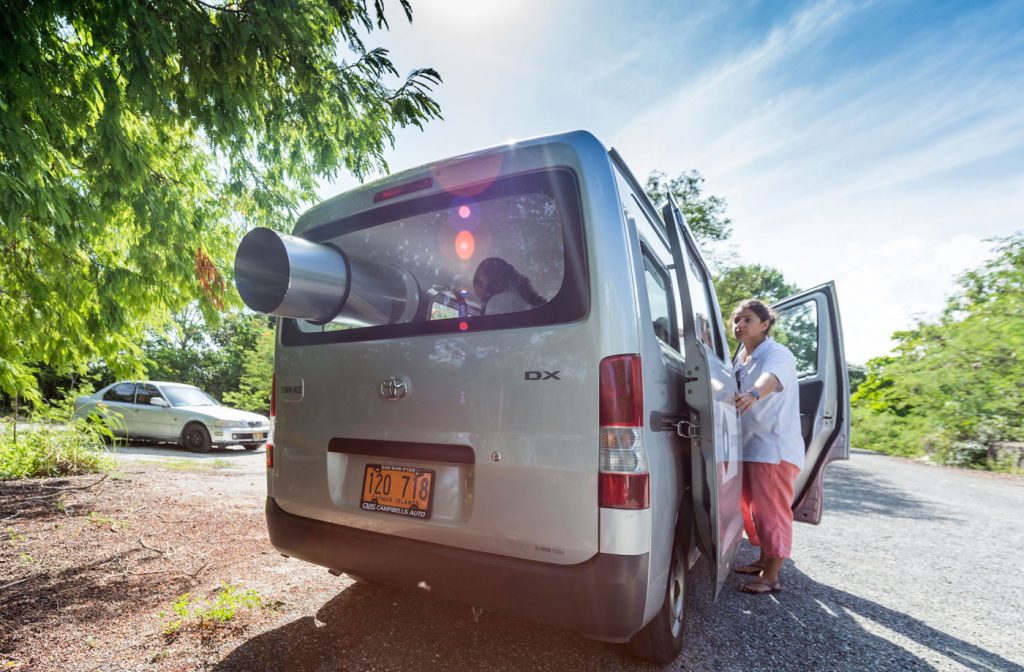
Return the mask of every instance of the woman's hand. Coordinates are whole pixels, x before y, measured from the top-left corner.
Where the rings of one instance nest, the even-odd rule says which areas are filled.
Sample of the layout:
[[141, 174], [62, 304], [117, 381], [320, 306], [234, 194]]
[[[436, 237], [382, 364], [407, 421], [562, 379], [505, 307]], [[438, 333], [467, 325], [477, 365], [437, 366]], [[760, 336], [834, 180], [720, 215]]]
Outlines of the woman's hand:
[[749, 393], [741, 393], [736, 395], [735, 400], [735, 404], [741, 415], [748, 411], [757, 401], [759, 400]]

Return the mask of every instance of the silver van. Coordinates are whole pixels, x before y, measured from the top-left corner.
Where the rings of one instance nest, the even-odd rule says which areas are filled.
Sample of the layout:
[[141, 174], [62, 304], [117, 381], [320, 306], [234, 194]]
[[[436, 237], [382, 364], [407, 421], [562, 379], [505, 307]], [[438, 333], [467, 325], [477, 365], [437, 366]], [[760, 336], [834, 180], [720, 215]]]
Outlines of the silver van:
[[[629, 643], [638, 656], [662, 663], [675, 659], [682, 645], [688, 571], [702, 554], [708, 559], [715, 597], [725, 580], [742, 536], [740, 505], [742, 452], [730, 353], [710, 275], [678, 208], [670, 202], [659, 215], [619, 155], [582, 130], [501, 146], [403, 172], [328, 200], [301, 216], [291, 236], [256, 228], [243, 238], [236, 257], [236, 284], [247, 306], [279, 317], [266, 506], [270, 540], [281, 553], [360, 578], [406, 588], [429, 587], [432, 594], [578, 631], [589, 638]], [[798, 520], [817, 524], [822, 514], [822, 473], [829, 461], [848, 458], [849, 405], [842, 337], [834, 288], [831, 282], [779, 303], [779, 333], [800, 360], [800, 402], [808, 457], [792, 504]]]

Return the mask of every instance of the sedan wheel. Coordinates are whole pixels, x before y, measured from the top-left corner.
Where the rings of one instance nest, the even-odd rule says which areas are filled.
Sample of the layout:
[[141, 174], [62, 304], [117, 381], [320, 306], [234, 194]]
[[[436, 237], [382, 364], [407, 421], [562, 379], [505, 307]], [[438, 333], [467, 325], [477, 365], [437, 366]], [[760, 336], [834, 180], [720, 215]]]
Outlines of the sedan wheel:
[[190, 451], [200, 453], [205, 453], [210, 451], [212, 446], [211, 438], [207, 429], [202, 424], [190, 424], [184, 429], [182, 437], [182, 445]]

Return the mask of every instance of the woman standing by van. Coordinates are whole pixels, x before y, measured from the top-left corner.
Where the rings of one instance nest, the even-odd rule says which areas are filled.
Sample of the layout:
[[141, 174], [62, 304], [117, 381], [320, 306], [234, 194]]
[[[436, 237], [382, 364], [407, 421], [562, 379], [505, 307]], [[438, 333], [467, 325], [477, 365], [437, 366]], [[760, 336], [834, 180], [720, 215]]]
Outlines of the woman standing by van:
[[776, 319], [774, 312], [758, 300], [746, 300], [738, 306], [732, 316], [734, 334], [742, 345], [733, 364], [740, 390], [736, 397], [736, 406], [742, 415], [741, 423], [744, 446], [742, 505], [745, 531], [752, 545], [760, 547], [760, 559], [749, 565], [735, 569], [739, 573], [757, 575], [755, 579], [741, 585], [741, 591], [756, 594], [767, 594], [781, 589], [779, 574], [784, 561], [791, 553], [793, 483], [804, 463], [804, 443], [800, 429], [798, 384], [795, 358], [791, 351], [770, 337], [769, 333]]

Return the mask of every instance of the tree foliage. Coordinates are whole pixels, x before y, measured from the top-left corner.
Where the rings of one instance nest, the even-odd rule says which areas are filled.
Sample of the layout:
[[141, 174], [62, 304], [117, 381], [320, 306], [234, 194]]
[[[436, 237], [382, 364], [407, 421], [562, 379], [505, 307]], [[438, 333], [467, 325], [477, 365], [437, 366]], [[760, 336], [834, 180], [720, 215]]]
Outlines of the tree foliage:
[[224, 394], [224, 403], [243, 409], [267, 415], [269, 411], [274, 369], [275, 332], [273, 328], [265, 326], [257, 333], [254, 347], [246, 351], [243, 356], [242, 368], [237, 390]]
[[[146, 377], [150, 379], [179, 382], [196, 385], [220, 400], [226, 400], [228, 394], [239, 389], [247, 361], [253, 351], [259, 347], [260, 339], [265, 332], [273, 333], [273, 319], [246, 311], [230, 311], [212, 320], [206, 319], [194, 305], [173, 316], [168, 328], [161, 332], [150, 334], [143, 348], [147, 363]], [[272, 365], [273, 357], [272, 350], [268, 358]], [[268, 391], [270, 382], [268, 377], [266, 384]]]
[[[365, 0], [296, 0], [286, 3], [185, 0], [100, 0], [72, 3], [14, 1], [0, 6], [0, 219], [0, 391], [38, 397], [34, 373], [40, 365], [59, 371], [83, 370], [87, 362], [100, 360], [119, 376], [142, 374], [144, 333], [194, 303], [207, 315], [235, 301], [226, 289], [235, 244], [241, 232], [252, 226], [289, 227], [301, 202], [312, 198], [318, 181], [346, 169], [359, 176], [384, 167], [383, 154], [398, 126], [420, 126], [440, 115], [429, 89], [441, 80], [434, 70], [420, 68], [402, 79], [384, 50], [367, 47], [363, 40], [375, 29], [387, 28], [382, 1], [368, 8]], [[411, 19], [409, 0], [399, 0], [406, 17]]]
[[855, 409], [855, 441], [864, 447], [905, 454], [934, 453], [939, 460], [977, 466], [990, 465], [990, 444], [1000, 441], [1024, 441], [1024, 304], [1024, 233], [999, 240], [993, 259], [959, 277], [959, 288], [938, 320], [919, 323], [912, 329], [895, 333], [896, 346], [892, 355], [869, 360], [865, 378], [852, 399]]
[[648, 177], [645, 187], [645, 192], [659, 211], [667, 201], [666, 194], [671, 194], [679, 207], [690, 229], [699, 244], [727, 240], [731, 234], [731, 220], [726, 215], [726, 200], [714, 195], [705, 196], [703, 192], [704, 178], [699, 171], [689, 170], [671, 179], [662, 171], [653, 171]]

